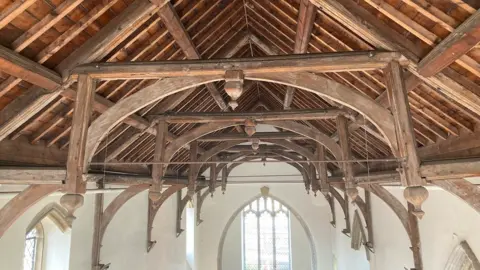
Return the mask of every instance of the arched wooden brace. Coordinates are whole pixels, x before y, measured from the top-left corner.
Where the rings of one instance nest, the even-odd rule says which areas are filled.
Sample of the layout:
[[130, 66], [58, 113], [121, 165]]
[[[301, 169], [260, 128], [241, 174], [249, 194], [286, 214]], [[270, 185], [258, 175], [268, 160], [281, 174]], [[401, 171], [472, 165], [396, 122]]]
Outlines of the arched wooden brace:
[[372, 184], [361, 186], [365, 189], [369, 191], [374, 194], [387, 204], [397, 216], [404, 227], [406, 232], [409, 237], [411, 244], [411, 248], [413, 256], [415, 268], [417, 270], [423, 270], [423, 265], [421, 251], [420, 234], [418, 226], [418, 219], [414, 217], [412, 213], [409, 214], [407, 209], [400, 201], [384, 188], [377, 184]]
[[454, 179], [452, 180], [432, 181], [432, 183], [442, 188], [452, 194], [458, 197], [464, 201], [480, 214], [480, 188], [468, 181], [464, 179]]
[[0, 239], [11, 225], [24, 213], [32, 206], [39, 201], [50, 194], [61, 189], [63, 185], [47, 185], [42, 184], [38, 185], [31, 185], [11, 199], [6, 205], [4, 205], [0, 211]]
[[[355, 204], [357, 205], [361, 212], [367, 228], [368, 228], [373, 225], [371, 224], [370, 223], [368, 217], [367, 209], [367, 205], [366, 204], [360, 196], [357, 196], [355, 200]], [[339, 187], [344, 193], [345, 191], [345, 186], [341, 186]], [[366, 241], [368, 241], [369, 238], [370, 240], [370, 236], [368, 235], [369, 236]], [[372, 247], [373, 249], [373, 246]]]
[[201, 211], [203, 204], [204, 200], [207, 198], [210, 193], [208, 189], [204, 192], [202, 194], [200, 190], [197, 194], [196, 217], [196, 224], [197, 226], [201, 224], [203, 221], [201, 218]]
[[107, 228], [109, 224], [113, 219], [116, 214], [120, 209], [128, 201], [139, 193], [148, 189], [150, 185], [148, 184], [141, 184], [137, 185], [130, 186], [119, 194], [107, 207], [103, 212], [100, 229], [99, 238], [99, 243], [101, 244], [105, 233]]
[[157, 242], [152, 240], [152, 236], [153, 222], [158, 211], [165, 201], [178, 191], [187, 186], [183, 185], [172, 185], [164, 191], [163, 191], [160, 199], [156, 202], [154, 202], [150, 199], [148, 199], [148, 210], [147, 233], [147, 252], [148, 252], [153, 248], [156, 243]]
[[[201, 209], [203, 205], [203, 201], [205, 200], [209, 193], [208, 189], [201, 195], [199, 197], [197, 201], [197, 213], [196, 211], [197, 219], [197, 225], [198, 225], [204, 220], [201, 220]], [[309, 176], [306, 173], [303, 169], [303, 167], [296, 163], [287, 163], [290, 165], [296, 168], [301, 174], [305, 181], [305, 178]], [[245, 153], [241, 153], [234, 155], [229, 158], [228, 161], [235, 160], [236, 160], [246, 155]], [[235, 163], [228, 167], [227, 170], [227, 177], [232, 170], [239, 165], [241, 165], [241, 163]], [[217, 177], [220, 172], [224, 167], [228, 165], [227, 163], [222, 163], [217, 166]], [[260, 157], [245, 157], [240, 161], [246, 161], [258, 159]], [[270, 157], [274, 159], [281, 161], [285, 161], [289, 159], [287, 158], [275, 157]], [[197, 192], [201, 192], [200, 188]], [[220, 185], [215, 186], [219, 187]], [[183, 213], [183, 208], [182, 211]]]
[[[295, 151], [309, 160], [314, 160], [314, 155], [309, 150], [294, 143], [284, 140], [264, 140], [264, 141], [276, 144], [284, 147], [291, 150]], [[239, 141], [235, 142], [236, 141], [228, 141], [219, 144], [205, 152], [197, 161], [205, 162], [218, 153], [234, 146], [240, 143]], [[340, 196], [334, 196], [334, 198], [338, 200], [342, 207], [345, 216], [347, 219], [346, 211], [343, 198]], [[217, 173], [221, 171], [221, 170], [228, 164], [224, 163], [217, 166]], [[301, 165], [302, 169], [299, 169], [300, 173], [304, 174], [305, 172], [305, 177], [309, 177], [307, 171]], [[242, 153], [233, 156], [233, 161], [234, 160], [246, 154]], [[330, 187], [330, 190], [334, 190], [335, 193], [337, 191]], [[286, 153], [282, 153], [283, 156]], [[337, 199], [341, 198], [341, 201]]]
[[349, 211], [347, 203], [340, 193], [334, 188], [331, 186], [330, 185], [329, 190], [330, 194], [332, 194], [333, 198], [337, 200], [341, 207], [344, 214], [344, 218], [346, 226], [345, 225], [345, 229], [342, 230], [342, 234], [343, 233], [348, 235], [350, 232], [350, 228]]
[[[280, 74], [264, 74], [254, 75], [244, 78], [248, 80], [256, 80], [282, 84], [291, 86], [311, 92], [331, 99], [353, 109], [366, 116], [382, 133], [390, 143], [393, 153], [398, 154], [393, 118], [389, 110], [385, 109], [373, 100], [366, 97], [354, 90], [346, 86], [329, 79], [310, 73], [282, 73]], [[217, 75], [212, 76], [185, 77], [169, 78], [165, 78], [120, 101], [106, 111], [92, 123], [88, 131], [85, 158], [86, 167], [92, 159], [96, 149], [101, 141], [113, 127], [138, 110], [172, 94], [203, 84], [221, 80], [223, 80], [223, 76]]]
[[[301, 124], [291, 121], [266, 121], [261, 123], [263, 123], [271, 125], [279, 128], [286, 129], [304, 136], [317, 142], [323, 145], [333, 154], [336, 159], [341, 159], [341, 150], [339, 145], [335, 141], [325, 134], [324, 134], [319, 131]], [[210, 133], [236, 125], [235, 123], [221, 122], [213, 122], [211, 123], [205, 124], [198, 127], [179, 137], [170, 143], [166, 149], [165, 154], [166, 160], [170, 160], [176, 152], [189, 143]]]

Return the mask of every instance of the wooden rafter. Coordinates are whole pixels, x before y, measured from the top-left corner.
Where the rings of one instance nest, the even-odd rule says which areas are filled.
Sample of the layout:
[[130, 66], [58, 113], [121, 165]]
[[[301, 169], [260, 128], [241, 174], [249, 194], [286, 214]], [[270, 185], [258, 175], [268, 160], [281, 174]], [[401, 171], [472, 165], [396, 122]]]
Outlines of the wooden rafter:
[[[294, 53], [299, 54], [303, 54], [307, 52], [309, 42], [310, 42], [311, 33], [314, 25], [317, 7], [312, 4], [309, 0], [301, 0], [300, 4], [296, 34], [294, 48]], [[284, 100], [284, 108], [289, 110], [293, 99], [295, 91], [294, 87], [287, 87], [287, 91]]]
[[420, 75], [427, 77], [432, 76], [459, 59], [480, 42], [480, 11], [478, 11], [471, 16], [439, 44], [425, 57], [421, 61], [418, 66], [418, 71]]
[[[158, 13], [169, 32], [174, 38], [177, 43], [182, 49], [187, 59], [200, 59], [201, 57], [195, 46], [189, 36], [173, 7], [170, 3], [169, 3], [160, 8]], [[206, 86], [215, 101], [218, 105], [223, 111], [227, 111], [228, 107], [215, 85], [209, 82]]]

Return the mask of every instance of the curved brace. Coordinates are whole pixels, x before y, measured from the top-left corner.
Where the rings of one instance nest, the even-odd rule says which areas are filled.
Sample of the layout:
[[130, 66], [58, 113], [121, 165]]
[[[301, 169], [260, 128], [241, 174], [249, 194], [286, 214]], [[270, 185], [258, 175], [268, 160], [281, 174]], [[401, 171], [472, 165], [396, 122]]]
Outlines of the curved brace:
[[126, 202], [141, 192], [147, 190], [150, 185], [148, 184], [140, 184], [136, 185], [130, 186], [119, 194], [108, 206], [104, 211], [102, 217], [99, 235], [99, 242], [102, 243], [103, 238], [107, 228], [109, 224], [113, 219], [115, 215]]
[[416, 269], [422, 269], [423, 266], [421, 254], [420, 235], [418, 225], [418, 219], [414, 217], [412, 213], [409, 214], [409, 212], [401, 202], [383, 187], [377, 184], [375, 184], [362, 186], [369, 191], [374, 194], [386, 203], [393, 211], [397, 216], [401, 222], [404, 227], [407, 234], [410, 240], [411, 248], [413, 255], [414, 262]]
[[476, 211], [480, 214], [480, 188], [475, 185], [464, 179], [456, 179], [454, 180], [431, 181], [432, 183], [440, 187], [463, 200], [468, 204]]
[[[245, 79], [267, 81], [291, 86], [318, 94], [329, 98], [337, 102], [345, 105], [363, 114], [380, 130], [390, 143], [393, 152], [397, 157], [398, 149], [396, 142], [395, 129], [393, 123], [393, 118], [390, 112], [374, 101], [341, 84], [314, 74], [308, 73], [284, 73], [280, 74], [267, 74], [251, 75]], [[169, 95], [203, 84], [216, 81], [223, 79], [223, 76], [217, 75], [208, 76], [167, 78], [160, 80], [152, 85], [128, 97], [117, 103], [105, 112], [92, 123], [88, 131], [86, 148], [85, 161], [87, 167], [99, 143], [112, 128], [117, 124], [139, 109], [155, 102]]]
[[245, 79], [271, 82], [290, 86], [314, 93], [333, 100], [357, 111], [364, 115], [375, 125], [388, 141], [395, 156], [398, 156], [398, 149], [394, 124], [392, 113], [373, 100], [366, 97], [346, 86], [329, 79], [321, 77], [312, 73], [302, 72], [298, 73], [275, 73], [252, 75], [246, 77]]
[[[197, 194], [197, 198], [196, 213], [196, 225], [199, 226], [203, 221], [201, 218], [201, 211], [203, 204], [204, 200], [207, 198], [210, 193], [209, 190], [207, 190], [202, 194], [200, 196], [200, 190]], [[217, 174], [218, 176], [218, 173]]]
[[24, 213], [32, 206], [43, 198], [56, 191], [60, 190], [62, 187], [62, 185], [40, 185], [31, 185], [24, 190], [9, 201], [0, 211], [0, 239], [10, 226]]
[[[264, 123], [280, 128], [286, 129], [309, 138], [325, 146], [334, 155], [336, 159], [341, 159], [341, 150], [339, 145], [331, 138], [317, 130], [292, 121], [265, 121]], [[212, 122], [200, 126], [179, 137], [169, 144], [165, 154], [166, 160], [170, 160], [176, 152], [189, 143], [210, 133], [236, 125], [235, 123], [219, 122]]]
[[333, 198], [337, 200], [341, 207], [344, 214], [344, 219], [346, 222], [346, 227], [342, 232], [346, 234], [346, 233], [350, 233], [349, 215], [348, 208], [347, 210], [348, 205], [346, 204], [345, 200], [339, 192], [334, 188], [330, 186], [329, 189], [330, 193], [332, 194]]
[[178, 191], [179, 191], [186, 186], [184, 185], [172, 185], [163, 192], [162, 191], [161, 197], [158, 201], [154, 203], [150, 198], [148, 201], [148, 210], [147, 233], [147, 252], [148, 252], [153, 248], [156, 243], [157, 242], [152, 240], [152, 235], [153, 223], [156, 215], [158, 211], [165, 201]]
[[120, 101], [99, 116], [90, 126], [88, 131], [85, 155], [85, 166], [87, 166], [92, 159], [96, 149], [101, 141], [113, 127], [138, 110], [155, 102], [167, 96], [204, 84], [216, 81], [223, 79], [223, 76], [218, 75], [216, 76], [180, 77], [181, 78], [166, 78], [158, 80], [157, 82]]

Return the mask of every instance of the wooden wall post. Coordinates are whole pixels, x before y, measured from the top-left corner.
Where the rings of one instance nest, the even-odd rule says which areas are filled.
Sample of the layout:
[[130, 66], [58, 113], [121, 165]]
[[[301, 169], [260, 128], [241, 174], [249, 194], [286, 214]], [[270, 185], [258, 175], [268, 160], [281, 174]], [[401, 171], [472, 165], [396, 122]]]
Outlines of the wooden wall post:
[[160, 199], [163, 186], [163, 177], [166, 166], [165, 164], [155, 164], [155, 162], [165, 162], [165, 149], [167, 140], [168, 130], [168, 122], [159, 120], [157, 124], [156, 129], [157, 130], [155, 146], [154, 155], [154, 163], [152, 166], [152, 179], [153, 183], [149, 191], [149, 197], [153, 202], [157, 202]]
[[[225, 165], [222, 170], [221, 186], [222, 194], [225, 194], [227, 185], [228, 171], [228, 164], [225, 164]], [[225, 160], [225, 158], [222, 158], [222, 160]]]
[[[187, 195], [192, 199], [194, 195], [196, 190], [196, 186], [197, 172], [196, 173], [197, 164], [190, 164], [189, 167], [189, 171], [188, 188]], [[198, 141], [194, 141], [190, 143], [190, 160], [191, 162], [195, 162], [197, 161], [198, 149]]]
[[315, 165], [311, 162], [309, 166], [309, 174], [311, 186], [312, 191], [316, 197], [316, 194], [319, 190], [320, 189], [319, 185], [319, 181], [317, 179], [317, 175]]
[[352, 156], [349, 139], [348, 124], [346, 117], [342, 115], [337, 117], [337, 127], [342, 158], [345, 161], [340, 164], [343, 170], [344, 175], [346, 192], [352, 201], [356, 201], [355, 200], [358, 195], [358, 191], [354, 179]]
[[[212, 163], [211, 165], [210, 163], [210, 176], [209, 187], [209, 191], [212, 197], [213, 197], [213, 193], [215, 192], [216, 184], [217, 172], [217, 168], [216, 170], [217, 165], [216, 163]], [[216, 156], [211, 157], [211, 161], [216, 161]]]
[[387, 67], [384, 72], [389, 100], [391, 104], [391, 108], [394, 118], [396, 134], [400, 157], [405, 159], [401, 170], [402, 184], [407, 187], [404, 192], [404, 196], [414, 207], [413, 214], [419, 218], [423, 217], [424, 213], [421, 208], [422, 203], [428, 198], [428, 190], [422, 186], [427, 183], [420, 175], [419, 169], [420, 167], [420, 160], [417, 154], [416, 143], [413, 127], [408, 98], [403, 79], [402, 69], [400, 65], [397, 61], [392, 61]]
[[95, 82], [89, 75], [80, 75], [78, 78], [78, 87], [74, 109], [67, 161], [67, 175], [64, 190], [66, 194], [60, 199], [60, 203], [67, 209], [70, 218], [73, 219], [73, 214], [75, 210], [82, 206], [84, 200], [83, 195], [86, 191], [86, 183], [83, 176], [88, 169], [88, 164], [85, 164], [85, 149], [90, 118], [92, 111], [92, 106], [95, 89]]
[[103, 216], [104, 200], [104, 194], [100, 193], [95, 195], [94, 220], [94, 227], [92, 247], [92, 270], [100, 270], [103, 265], [100, 264], [101, 237], [101, 228]]
[[[325, 162], [319, 162], [317, 166], [318, 169], [318, 173], [320, 192], [325, 195], [328, 194], [329, 190], [328, 178], [327, 163]], [[317, 142], [317, 151], [316, 149], [317, 159], [320, 161], [324, 161], [326, 160], [325, 151], [325, 147], [321, 144]]]

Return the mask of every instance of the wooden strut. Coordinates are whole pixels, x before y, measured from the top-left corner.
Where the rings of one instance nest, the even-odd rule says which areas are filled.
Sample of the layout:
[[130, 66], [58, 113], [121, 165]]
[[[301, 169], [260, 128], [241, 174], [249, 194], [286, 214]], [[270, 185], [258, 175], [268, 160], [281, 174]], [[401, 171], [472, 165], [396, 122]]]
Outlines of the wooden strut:
[[392, 61], [384, 71], [389, 99], [391, 103], [391, 107], [394, 117], [394, 121], [400, 156], [407, 160], [401, 169], [402, 181], [403, 185], [407, 187], [404, 193], [406, 200], [415, 206], [414, 214], [419, 218], [423, 217], [424, 213], [421, 207], [423, 202], [427, 199], [428, 195], [427, 189], [423, 187], [426, 183], [425, 179], [421, 177], [420, 170], [420, 160], [417, 153], [415, 136], [413, 128], [412, 118], [408, 100], [408, 96], [405, 87], [402, 74], [402, 68], [398, 62]]

